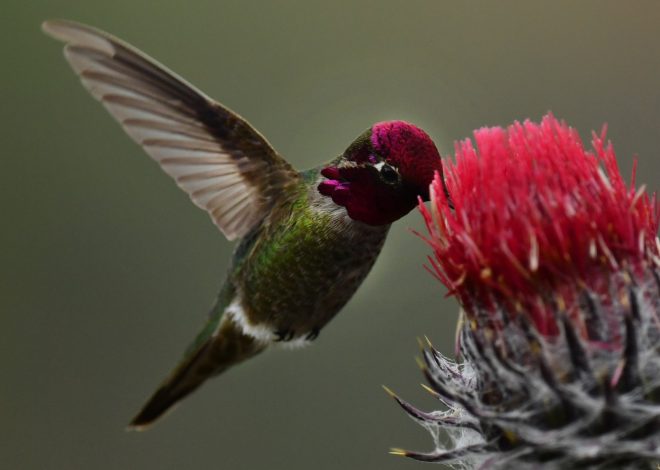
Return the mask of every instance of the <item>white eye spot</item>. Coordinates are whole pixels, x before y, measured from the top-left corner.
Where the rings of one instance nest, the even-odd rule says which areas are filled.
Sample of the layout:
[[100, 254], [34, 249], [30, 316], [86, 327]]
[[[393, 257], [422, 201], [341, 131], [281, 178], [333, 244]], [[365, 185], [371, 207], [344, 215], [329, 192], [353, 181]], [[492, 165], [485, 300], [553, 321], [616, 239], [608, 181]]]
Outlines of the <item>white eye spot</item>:
[[380, 172], [383, 167], [386, 163], [383, 161], [381, 161], [373, 166]]

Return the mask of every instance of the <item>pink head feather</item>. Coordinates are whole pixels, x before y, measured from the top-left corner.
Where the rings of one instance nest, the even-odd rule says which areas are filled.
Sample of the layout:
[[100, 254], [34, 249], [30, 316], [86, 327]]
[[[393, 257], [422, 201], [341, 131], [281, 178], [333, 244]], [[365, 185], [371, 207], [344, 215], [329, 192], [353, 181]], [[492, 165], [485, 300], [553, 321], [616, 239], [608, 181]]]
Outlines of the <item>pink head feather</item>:
[[[383, 225], [392, 223], [412, 210], [420, 197], [424, 200], [428, 200], [428, 189], [436, 171], [442, 172], [441, 158], [433, 142], [426, 133], [414, 125], [401, 121], [379, 122], [355, 140], [339, 160], [321, 170], [321, 174], [327, 178], [318, 185], [319, 192], [345, 208], [351, 218], [372, 225]], [[387, 175], [382, 171], [387, 169]]]
[[440, 155], [435, 145], [429, 136], [420, 128], [404, 121], [386, 121], [377, 123], [372, 127], [371, 142], [374, 150], [385, 158], [388, 163], [396, 167], [406, 180], [417, 187], [424, 190], [423, 194], [426, 194], [426, 189], [434, 177], [435, 171], [442, 171]]

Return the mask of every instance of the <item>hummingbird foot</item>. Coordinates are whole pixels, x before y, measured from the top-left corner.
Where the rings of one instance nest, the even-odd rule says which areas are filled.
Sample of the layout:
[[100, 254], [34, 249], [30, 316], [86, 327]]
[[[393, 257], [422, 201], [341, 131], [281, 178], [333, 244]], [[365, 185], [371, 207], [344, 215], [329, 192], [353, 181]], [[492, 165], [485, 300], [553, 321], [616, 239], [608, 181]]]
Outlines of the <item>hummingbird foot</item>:
[[[274, 332], [276, 336], [275, 342], [291, 342], [295, 337], [295, 330], [291, 329], [281, 329]], [[320, 329], [321, 328], [315, 327], [304, 337], [304, 341], [312, 341], [319, 337]], [[297, 339], [303, 339], [302, 338]]]
[[320, 331], [321, 330], [317, 327], [315, 327], [308, 333], [305, 339], [309, 341], [313, 341], [318, 338]]
[[276, 331], [275, 332], [276, 337], [275, 342], [287, 342], [291, 341], [294, 337], [296, 332], [292, 329], [281, 329]]

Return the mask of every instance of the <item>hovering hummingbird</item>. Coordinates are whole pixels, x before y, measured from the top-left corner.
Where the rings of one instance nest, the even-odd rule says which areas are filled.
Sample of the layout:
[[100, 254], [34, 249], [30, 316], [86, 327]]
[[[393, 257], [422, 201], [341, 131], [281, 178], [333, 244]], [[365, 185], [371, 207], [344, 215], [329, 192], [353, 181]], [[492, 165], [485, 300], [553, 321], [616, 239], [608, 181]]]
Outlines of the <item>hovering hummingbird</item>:
[[340, 156], [320, 166], [300, 173], [284, 160], [247, 121], [215, 101], [137, 49], [108, 34], [88, 26], [69, 21], [55, 20], [43, 23], [44, 32], [65, 43], [64, 55], [86, 88], [198, 206], [203, 209], [228, 240], [238, 240], [229, 271], [208, 320], [179, 363], [129, 425], [135, 429], [145, 428], [206, 380], [278, 343], [301, 345], [311, 342], [352, 296], [371, 269], [383, 245], [391, 223], [408, 213], [421, 199], [427, 202], [434, 173], [442, 171], [440, 155], [431, 139], [422, 129], [402, 121], [378, 122], [357, 137]]

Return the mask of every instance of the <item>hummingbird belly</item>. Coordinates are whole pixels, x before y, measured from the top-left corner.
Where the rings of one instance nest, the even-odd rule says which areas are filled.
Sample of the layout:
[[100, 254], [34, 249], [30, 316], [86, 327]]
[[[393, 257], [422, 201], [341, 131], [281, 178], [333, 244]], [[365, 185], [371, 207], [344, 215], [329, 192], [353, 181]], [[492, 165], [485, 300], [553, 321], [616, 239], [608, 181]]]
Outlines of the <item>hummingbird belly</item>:
[[254, 336], [266, 341], [282, 341], [314, 339], [320, 330], [350, 299], [371, 269], [383, 245], [389, 226], [372, 226], [350, 219], [343, 208], [327, 205], [328, 198], [318, 199], [315, 185], [305, 196], [291, 203], [290, 207], [281, 209], [287, 213], [279, 223], [268, 223], [258, 235], [237, 250], [246, 253], [237, 267], [233, 281], [238, 295], [246, 333], [255, 332]]

